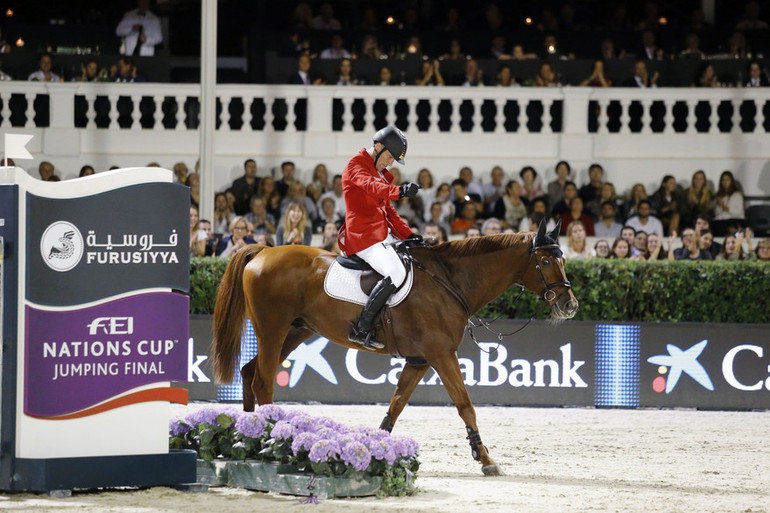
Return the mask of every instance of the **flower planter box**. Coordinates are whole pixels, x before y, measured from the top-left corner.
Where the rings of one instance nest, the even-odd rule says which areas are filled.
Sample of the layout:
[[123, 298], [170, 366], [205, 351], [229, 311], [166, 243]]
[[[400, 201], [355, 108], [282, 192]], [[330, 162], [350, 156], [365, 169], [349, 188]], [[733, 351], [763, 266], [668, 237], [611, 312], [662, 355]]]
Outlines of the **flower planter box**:
[[383, 485], [383, 478], [378, 476], [358, 475], [354, 477], [338, 476], [333, 477], [303, 474], [295, 466], [261, 462], [250, 460], [243, 461], [223, 460], [216, 460], [209, 462], [198, 460], [198, 483], [207, 484], [211, 486], [226, 486], [266, 492], [273, 492], [301, 496], [314, 496], [320, 499], [339, 497], [355, 497], [376, 495]]

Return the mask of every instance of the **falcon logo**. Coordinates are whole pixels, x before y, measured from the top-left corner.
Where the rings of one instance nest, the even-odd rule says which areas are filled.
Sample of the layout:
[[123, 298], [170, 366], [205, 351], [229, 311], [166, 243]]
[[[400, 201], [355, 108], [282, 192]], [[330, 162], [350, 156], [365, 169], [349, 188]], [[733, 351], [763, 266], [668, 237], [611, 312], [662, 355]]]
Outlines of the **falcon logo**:
[[41, 238], [40, 247], [42, 259], [52, 269], [58, 272], [65, 272], [74, 268], [81, 260], [84, 250], [84, 243], [82, 235], [76, 226], [66, 221], [58, 221], [51, 224], [44, 232]]

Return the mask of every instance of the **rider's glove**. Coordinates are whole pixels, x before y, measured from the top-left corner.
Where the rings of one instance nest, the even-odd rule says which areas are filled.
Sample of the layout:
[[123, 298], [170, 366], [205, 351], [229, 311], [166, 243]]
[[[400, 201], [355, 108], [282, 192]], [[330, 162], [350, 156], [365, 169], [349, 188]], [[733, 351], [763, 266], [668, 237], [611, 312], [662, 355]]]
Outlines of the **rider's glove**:
[[416, 196], [420, 186], [416, 184], [412, 183], [405, 183], [400, 186], [399, 199], [406, 197], [410, 198]]

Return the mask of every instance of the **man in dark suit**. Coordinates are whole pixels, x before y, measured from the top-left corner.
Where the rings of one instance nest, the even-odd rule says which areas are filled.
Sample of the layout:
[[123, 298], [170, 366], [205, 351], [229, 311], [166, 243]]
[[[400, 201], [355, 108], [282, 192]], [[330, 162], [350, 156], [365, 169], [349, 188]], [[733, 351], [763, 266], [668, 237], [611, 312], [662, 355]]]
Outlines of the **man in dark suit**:
[[311, 64], [309, 56], [303, 54], [298, 58], [297, 71], [292, 74], [289, 79], [289, 84], [302, 85], [323, 85], [324, 83], [323, 78], [314, 78], [310, 72]]
[[646, 61], [643, 59], [639, 59], [634, 63], [633, 72], [633, 76], [622, 83], [622, 87], [636, 87], [640, 88], [657, 87], [657, 82], [659, 77], [659, 73], [656, 70], [650, 78], [647, 70]]

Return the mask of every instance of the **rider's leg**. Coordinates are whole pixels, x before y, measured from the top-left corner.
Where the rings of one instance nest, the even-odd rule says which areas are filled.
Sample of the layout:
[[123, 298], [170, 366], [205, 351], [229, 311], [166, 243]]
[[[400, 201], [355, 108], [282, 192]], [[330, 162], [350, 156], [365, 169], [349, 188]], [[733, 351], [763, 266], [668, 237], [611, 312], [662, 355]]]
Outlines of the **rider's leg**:
[[384, 348], [383, 343], [375, 339], [373, 329], [375, 319], [393, 292], [402, 284], [406, 277], [406, 272], [404, 266], [393, 247], [388, 242], [394, 239], [390, 236], [387, 240], [373, 245], [357, 253], [357, 255], [366, 261], [372, 268], [383, 276], [373, 289], [370, 295], [358, 321], [354, 323], [349, 336], [349, 340], [362, 344], [366, 348], [372, 350]]

